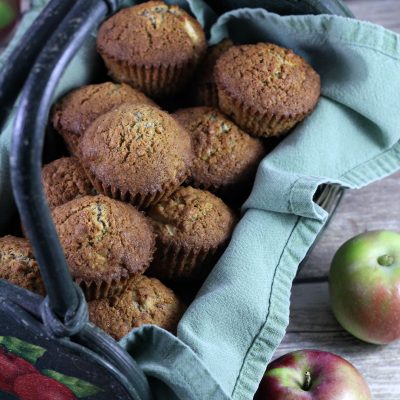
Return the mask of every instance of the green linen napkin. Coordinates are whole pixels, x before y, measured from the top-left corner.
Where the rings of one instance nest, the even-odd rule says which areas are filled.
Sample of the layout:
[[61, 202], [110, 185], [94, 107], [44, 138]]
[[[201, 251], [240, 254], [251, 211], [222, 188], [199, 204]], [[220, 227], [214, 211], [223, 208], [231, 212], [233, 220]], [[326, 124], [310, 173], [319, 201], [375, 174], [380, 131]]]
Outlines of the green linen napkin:
[[218, 42], [221, 36], [229, 35], [236, 42], [270, 41], [290, 48], [307, 59], [321, 75], [323, 95], [314, 113], [295, 129], [260, 165], [252, 194], [243, 207], [244, 214], [227, 249], [181, 322], [178, 331], [179, 338], [191, 346], [223, 387], [235, 399], [251, 399], [265, 367], [282, 338], [288, 323], [290, 288], [298, 266], [323, 226], [327, 213], [312, 201], [318, 185], [327, 182], [339, 183], [347, 187], [361, 187], [400, 168], [400, 117], [397, 110], [400, 103], [400, 43], [399, 36], [376, 25], [336, 16], [293, 16], [281, 17], [261, 9], [243, 9], [231, 12], [221, 17], [211, 31], [211, 42]]
[[[375, 25], [346, 18], [326, 15], [281, 17], [259, 8], [234, 10], [218, 18], [201, 0], [187, 0], [189, 7], [205, 27], [210, 28], [210, 43], [218, 43], [225, 35], [240, 43], [254, 43], [258, 41], [270, 41], [290, 48], [306, 58], [321, 75], [323, 95], [314, 113], [295, 129], [260, 165], [252, 193], [244, 205], [242, 218], [235, 230], [231, 242], [179, 324], [177, 338], [157, 327], [147, 326], [134, 330], [120, 342], [135, 358], [148, 376], [157, 399], [207, 400], [212, 399], [251, 399], [269, 361], [284, 335], [288, 323], [290, 290], [297, 268], [326, 221], [327, 213], [312, 200], [319, 184], [331, 182], [355, 189], [385, 176], [400, 168], [400, 117], [397, 108], [400, 103], [400, 40], [398, 35]], [[94, 78], [96, 60], [92, 36], [67, 69], [57, 91], [57, 96]], [[7, 174], [1, 174], [7, 170], [10, 128], [0, 136], [0, 219], [11, 207]], [[32, 19], [28, 14], [21, 29], [26, 28]], [[37, 10], [41, 8], [43, 1], [36, 1]], [[263, 5], [262, 0], [257, 0], [257, 5]], [[231, 5], [236, 1], [225, 0]]]

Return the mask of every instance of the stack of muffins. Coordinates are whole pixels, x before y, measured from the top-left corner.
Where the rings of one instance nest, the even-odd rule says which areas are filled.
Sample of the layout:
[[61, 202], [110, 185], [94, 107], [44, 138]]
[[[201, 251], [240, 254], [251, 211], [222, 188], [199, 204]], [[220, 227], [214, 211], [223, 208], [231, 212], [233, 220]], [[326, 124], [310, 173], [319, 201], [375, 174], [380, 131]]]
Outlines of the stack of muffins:
[[[264, 140], [285, 134], [312, 112], [319, 98], [320, 88], [319, 76], [304, 59], [288, 50], [269, 43], [236, 45], [228, 39], [208, 49], [204, 33], [199, 23], [184, 10], [158, 1], [150, 1], [121, 10], [102, 24], [98, 32], [97, 47], [113, 81], [81, 87], [69, 93], [54, 106], [51, 119], [53, 127], [63, 137], [70, 154], [43, 166], [43, 185], [72, 277], [80, 285], [89, 303], [90, 319], [117, 340], [141, 324], [156, 324], [174, 333], [186, 306], [167, 285], [179, 291], [203, 281], [228, 243], [238, 217], [230, 206], [245, 198], [251, 189], [257, 167], [266, 153]], [[27, 239], [7, 236], [0, 239], [0, 277], [40, 294], [45, 294], [40, 272]], [[183, 103], [191, 107], [174, 110], [174, 104]]]

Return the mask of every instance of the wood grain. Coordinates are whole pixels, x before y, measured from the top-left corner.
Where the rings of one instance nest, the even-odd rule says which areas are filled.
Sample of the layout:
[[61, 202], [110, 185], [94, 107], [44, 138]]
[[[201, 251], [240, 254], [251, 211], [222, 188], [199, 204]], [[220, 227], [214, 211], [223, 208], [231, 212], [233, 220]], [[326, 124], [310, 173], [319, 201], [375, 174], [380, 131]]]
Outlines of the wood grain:
[[373, 22], [384, 26], [389, 29], [400, 32], [400, 0], [346, 0], [345, 2], [349, 7], [358, 19]]

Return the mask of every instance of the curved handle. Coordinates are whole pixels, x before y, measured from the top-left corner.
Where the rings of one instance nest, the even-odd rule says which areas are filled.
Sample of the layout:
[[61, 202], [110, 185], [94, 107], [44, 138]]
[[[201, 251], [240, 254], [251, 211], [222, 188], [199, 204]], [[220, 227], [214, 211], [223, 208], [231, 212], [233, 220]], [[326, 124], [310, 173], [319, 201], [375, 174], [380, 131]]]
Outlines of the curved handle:
[[45, 128], [54, 91], [65, 68], [84, 40], [108, 12], [108, 7], [103, 1], [93, 0], [86, 0], [77, 2], [53, 34], [38, 57], [25, 84], [21, 97], [15, 121], [11, 151], [11, 179], [14, 195], [23, 225], [34, 249], [35, 255], [38, 261], [49, 299], [50, 308], [63, 320], [69, 315], [73, 315], [78, 308], [78, 296], [73, 284], [59, 240], [54, 226], [43, 190], [41, 178], [41, 165]]
[[[14, 195], [26, 233], [33, 247], [47, 292], [47, 301], [41, 304], [41, 316], [47, 315], [47, 321], [52, 320], [51, 324], [63, 328], [62, 324], [72, 332], [78, 333], [75, 339], [86, 343], [87, 348], [92, 348], [115, 365], [134, 386], [132, 398], [147, 400], [151, 398], [151, 394], [147, 379], [134, 360], [127, 355], [111, 338], [87, 324], [81, 324], [87, 321], [87, 313], [82, 312], [82, 307], [87, 307], [84, 298], [80, 297], [71, 277], [44, 194], [41, 178], [41, 163], [45, 130], [54, 91], [65, 68], [86, 38], [106, 15], [117, 8], [118, 0], [78, 0], [74, 5], [48, 41], [36, 61], [27, 80], [22, 93], [15, 121], [11, 151], [11, 178]], [[75, 317], [80, 329], [69, 329]]]

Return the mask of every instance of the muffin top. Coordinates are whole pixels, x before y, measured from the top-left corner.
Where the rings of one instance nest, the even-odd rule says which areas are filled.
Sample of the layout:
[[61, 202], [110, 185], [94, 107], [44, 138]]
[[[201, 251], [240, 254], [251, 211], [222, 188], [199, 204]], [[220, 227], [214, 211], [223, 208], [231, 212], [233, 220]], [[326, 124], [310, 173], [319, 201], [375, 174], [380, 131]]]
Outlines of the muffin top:
[[320, 94], [320, 77], [303, 58], [295, 54], [290, 50], [268, 43], [259, 43], [257, 44], [234, 46], [229, 49], [217, 60], [214, 71], [214, 75], [218, 89], [223, 91], [234, 99], [261, 114], [268, 113], [287, 116], [306, 113], [312, 110], [317, 102]]
[[44, 284], [41, 278], [39, 267], [34, 257], [31, 246], [26, 239], [8, 235], [0, 238], [0, 279], [4, 279], [16, 285], [41, 295], [45, 294]]
[[175, 65], [185, 63], [191, 60], [200, 58], [206, 49], [206, 42], [205, 35], [199, 23], [182, 9], [176, 6], [170, 6], [161, 1], [149, 1], [135, 6], [123, 9], [104, 22], [101, 26], [97, 38], [97, 47], [100, 54], [125, 62], [131, 65]]
[[56, 207], [82, 196], [93, 194], [94, 190], [91, 184], [79, 162], [75, 157], [63, 157], [52, 162], [44, 166], [42, 170], [42, 178], [45, 194], [49, 204], [50, 208]]
[[214, 67], [219, 57], [227, 51], [227, 50], [233, 46], [233, 42], [229, 39], [225, 39], [216, 45], [209, 47], [202, 63], [199, 69], [198, 76], [198, 83], [205, 84], [214, 83]]
[[155, 243], [155, 238], [151, 225], [144, 215], [130, 205], [109, 198], [101, 195], [78, 198], [56, 208], [52, 212], [55, 225], [72, 275], [77, 282], [108, 282], [128, 277], [133, 274], [141, 274], [149, 265], [152, 259]]
[[85, 168], [105, 185], [118, 189], [122, 192], [139, 193], [144, 194], [164, 191], [166, 186], [179, 185], [187, 175], [193, 156], [189, 134], [168, 114], [154, 107], [143, 105], [136, 106], [130, 105], [123, 105], [97, 118], [85, 133], [80, 143], [81, 160]]
[[84, 86], [72, 91], [61, 99], [54, 108], [52, 116], [52, 123], [56, 130], [64, 135], [67, 134], [71, 136], [67, 140], [72, 140], [75, 146], [79, 139], [91, 123], [99, 116], [124, 103], [139, 104], [147, 104], [157, 107], [155, 103], [142, 93], [126, 84], [118, 84], [109, 82]]
[[262, 141], [251, 137], [240, 129], [215, 108], [207, 107], [194, 107], [177, 111], [174, 116], [191, 135], [193, 151], [195, 156], [191, 172], [194, 185], [203, 188], [218, 188], [238, 183], [252, 176], [265, 153]]
[[157, 279], [144, 276], [139, 276], [135, 281], [131, 288], [126, 291], [120, 296], [107, 299], [96, 300], [88, 303], [89, 315], [90, 320], [113, 337], [118, 340], [127, 334], [131, 329], [146, 324], [155, 324], [175, 334], [177, 325], [186, 308], [173, 291], [165, 286]]
[[235, 215], [222, 200], [209, 192], [191, 187], [181, 187], [168, 198], [163, 200], [151, 208], [149, 215], [153, 220], [156, 233], [161, 242], [169, 243], [173, 242], [187, 249], [211, 249], [219, 247], [229, 239], [236, 221]]

